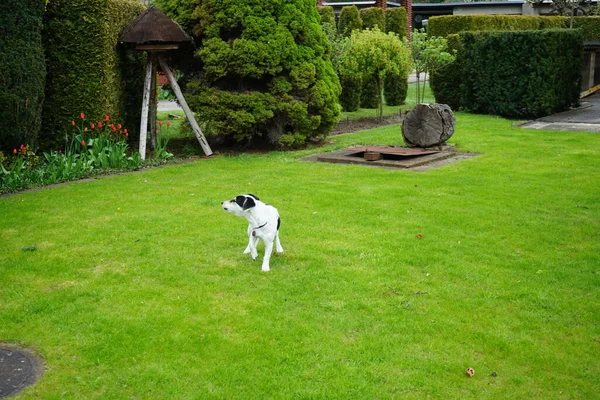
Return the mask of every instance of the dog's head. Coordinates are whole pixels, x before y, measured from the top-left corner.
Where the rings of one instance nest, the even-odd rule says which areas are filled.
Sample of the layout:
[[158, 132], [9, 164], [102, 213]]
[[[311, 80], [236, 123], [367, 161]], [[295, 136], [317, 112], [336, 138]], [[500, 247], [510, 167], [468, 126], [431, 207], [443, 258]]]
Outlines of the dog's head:
[[256, 202], [260, 199], [252, 194], [247, 194], [245, 195], [237, 195], [234, 199], [225, 201], [222, 202], [222, 207], [224, 211], [232, 213], [239, 216], [244, 216], [244, 213], [256, 206]]

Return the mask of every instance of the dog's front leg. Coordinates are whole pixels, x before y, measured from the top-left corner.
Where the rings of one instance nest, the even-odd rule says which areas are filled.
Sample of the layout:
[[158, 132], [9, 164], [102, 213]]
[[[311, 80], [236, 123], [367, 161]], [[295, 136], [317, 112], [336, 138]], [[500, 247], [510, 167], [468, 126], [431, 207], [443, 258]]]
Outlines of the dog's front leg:
[[263, 240], [265, 243], [265, 254], [263, 259], [262, 268], [262, 272], [266, 272], [270, 271], [270, 268], [269, 263], [273, 248], [273, 240]]

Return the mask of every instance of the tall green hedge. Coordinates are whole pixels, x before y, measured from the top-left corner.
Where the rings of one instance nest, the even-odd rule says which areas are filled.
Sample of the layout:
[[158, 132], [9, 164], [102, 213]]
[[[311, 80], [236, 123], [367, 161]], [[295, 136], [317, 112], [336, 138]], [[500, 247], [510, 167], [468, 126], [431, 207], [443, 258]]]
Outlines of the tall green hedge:
[[[434, 16], [429, 19], [428, 31], [431, 35], [444, 37], [450, 34], [454, 34], [465, 31], [506, 31], [548, 29], [569, 28], [571, 17], [553, 16], [521, 16], [499, 15], [457, 15], [455, 16]], [[600, 16], [582, 16], [573, 18], [573, 28], [582, 30], [584, 41], [596, 42], [600, 41]]]
[[83, 111], [89, 120], [100, 120], [105, 115], [110, 115], [113, 120], [124, 121], [129, 130], [134, 133], [139, 129], [139, 120], [142, 94], [139, 81], [143, 79], [144, 63], [141, 54], [126, 54], [117, 48], [117, 42], [120, 31], [145, 9], [138, 0], [49, 0], [45, 14], [43, 35], [48, 71], [46, 90], [46, 99], [43, 110], [43, 126], [41, 139], [46, 146], [51, 146], [62, 142], [65, 127]]
[[338, 24], [338, 31], [342, 36], [350, 37], [353, 30], [358, 29], [362, 29], [363, 25], [361, 17], [360, 12], [357, 6], [353, 5], [351, 6], [346, 6], [342, 7], [339, 17]]
[[43, 50], [41, 40], [42, 18], [44, 10], [45, 0], [6, 0], [2, 5], [2, 18], [0, 25], [0, 150], [9, 151], [23, 144], [29, 144], [35, 148], [41, 122], [41, 108], [43, 103], [45, 79], [46, 75]]
[[360, 15], [362, 22], [362, 29], [373, 29], [377, 26], [381, 31], [385, 31], [386, 27], [385, 13], [382, 8], [375, 7], [366, 8], [360, 9]]
[[202, 69], [196, 73], [200, 78], [188, 82], [186, 97], [192, 109], [197, 112], [200, 120], [207, 123], [207, 134], [218, 135], [219, 139], [241, 143], [269, 144], [287, 147], [301, 145], [312, 138], [327, 136], [339, 120], [339, 107], [338, 100], [341, 88], [329, 57], [330, 45], [320, 25], [320, 20], [314, 0], [290, 0], [283, 2], [258, 2], [254, 0], [223, 1], [219, 0], [203, 0], [194, 13], [198, 23], [195, 33], [203, 43], [197, 54], [202, 63]]
[[466, 110], [477, 113], [495, 114], [511, 118], [534, 118], [557, 112], [578, 104], [581, 81], [581, 71], [583, 64], [583, 38], [580, 30], [566, 29], [549, 30], [504, 32], [464, 32], [460, 34], [463, 48], [462, 68], [463, 80], [461, 87], [461, 104]]
[[335, 20], [335, 16], [333, 7], [329, 6], [321, 6], [323, 7], [318, 7], [318, 11], [320, 16], [320, 20], [321, 24], [331, 23], [335, 26], [336, 22]]
[[385, 11], [385, 29], [386, 33], [391, 32], [398, 34], [401, 39], [407, 36], [407, 10], [403, 7], [398, 7], [396, 8], [387, 8]]
[[483, 15], [452, 15], [448, 16], [434, 16], [429, 18], [428, 29], [428, 33], [434, 36], [445, 37], [450, 34], [455, 34], [465, 31], [509, 31], [530, 30], [560, 28], [564, 28], [565, 24], [566, 18], [557, 16], [553, 17], [545, 16]]
[[[595, 42], [600, 42], [600, 16], [588, 16], [584, 17], [575, 17], [573, 20], [573, 28], [581, 29], [583, 35], [584, 41]], [[568, 22], [565, 22], [565, 27], [567, 27]]]

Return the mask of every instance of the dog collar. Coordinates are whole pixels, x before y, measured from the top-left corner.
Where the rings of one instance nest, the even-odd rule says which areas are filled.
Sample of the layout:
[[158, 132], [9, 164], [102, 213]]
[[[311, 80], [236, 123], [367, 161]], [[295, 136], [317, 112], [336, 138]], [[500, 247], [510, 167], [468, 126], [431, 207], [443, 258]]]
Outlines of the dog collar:
[[268, 220], [267, 222], [260, 226], [254, 228], [253, 227], [252, 236], [256, 236], [256, 232], [255, 231], [262, 228], [268, 224]]

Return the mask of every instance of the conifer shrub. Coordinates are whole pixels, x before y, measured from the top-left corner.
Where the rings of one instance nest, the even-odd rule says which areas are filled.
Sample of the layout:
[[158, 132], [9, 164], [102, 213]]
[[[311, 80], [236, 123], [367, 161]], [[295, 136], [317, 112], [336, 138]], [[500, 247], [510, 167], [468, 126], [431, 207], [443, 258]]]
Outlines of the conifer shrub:
[[386, 27], [385, 13], [382, 8], [374, 7], [364, 8], [360, 10], [360, 15], [362, 22], [362, 29], [374, 29], [376, 26], [380, 31], [385, 31]]
[[329, 23], [334, 25], [334, 27], [336, 22], [335, 20], [335, 16], [333, 7], [329, 6], [321, 6], [323, 7], [318, 7], [318, 11], [320, 16], [320, 22], [321, 24], [325, 24]]
[[343, 110], [347, 112], [351, 112], [356, 111], [360, 108], [361, 104], [361, 98], [362, 84], [361, 80], [355, 77], [345, 76], [341, 75], [340, 80], [342, 89], [340, 97], [340, 104]]
[[219, 140], [241, 143], [267, 144], [288, 147], [300, 146], [312, 138], [322, 138], [329, 134], [339, 120], [339, 107], [338, 100], [341, 90], [338, 78], [329, 59], [329, 43], [320, 26], [320, 18], [313, 0], [300, 0], [261, 3], [251, 0], [241, 0], [226, 2], [215, 0], [204, 0], [194, 11], [195, 34], [202, 45], [196, 54], [201, 62], [201, 68], [186, 86], [186, 97], [191, 108], [196, 112], [208, 135], [218, 135]]
[[384, 83], [384, 93], [386, 105], [391, 106], [398, 106], [404, 104], [407, 96], [408, 84], [408, 72], [404, 73], [398, 74], [391, 74], [385, 78]]
[[338, 25], [338, 31], [342, 36], [350, 37], [353, 31], [362, 29], [363, 25], [361, 17], [360, 12], [357, 6], [354, 5], [350, 6], [343, 6], [339, 16]]
[[378, 98], [379, 94], [377, 82], [376, 78], [377, 77], [374, 76], [363, 79], [361, 87], [360, 104], [360, 108], [375, 109], [378, 107]]
[[1, 23], [0, 48], [0, 100], [0, 150], [8, 151], [18, 147], [22, 144], [27, 144], [35, 147], [41, 123], [41, 108], [43, 103], [46, 72], [41, 38], [42, 20], [45, 0], [7, 0], [2, 4], [3, 14]]
[[395, 33], [401, 38], [407, 37], [407, 13], [405, 7], [398, 7], [396, 8], [387, 8], [385, 11], [385, 30], [388, 34], [390, 32]]

